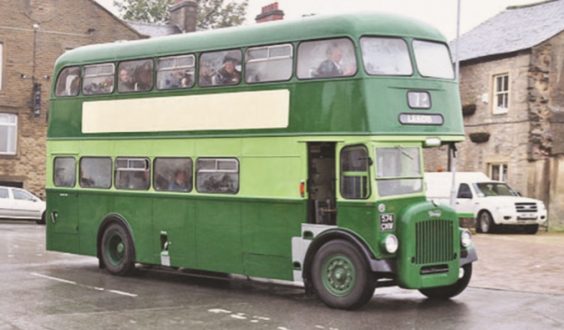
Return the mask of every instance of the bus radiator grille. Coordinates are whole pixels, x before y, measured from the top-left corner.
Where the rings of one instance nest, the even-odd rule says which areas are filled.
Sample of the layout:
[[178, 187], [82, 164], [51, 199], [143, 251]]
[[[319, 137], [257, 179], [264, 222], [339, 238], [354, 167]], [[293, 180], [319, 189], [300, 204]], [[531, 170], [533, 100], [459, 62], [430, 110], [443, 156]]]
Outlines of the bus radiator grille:
[[450, 261], [454, 259], [453, 234], [454, 229], [453, 222], [441, 220], [426, 220], [416, 224], [416, 247], [415, 264], [427, 264]]

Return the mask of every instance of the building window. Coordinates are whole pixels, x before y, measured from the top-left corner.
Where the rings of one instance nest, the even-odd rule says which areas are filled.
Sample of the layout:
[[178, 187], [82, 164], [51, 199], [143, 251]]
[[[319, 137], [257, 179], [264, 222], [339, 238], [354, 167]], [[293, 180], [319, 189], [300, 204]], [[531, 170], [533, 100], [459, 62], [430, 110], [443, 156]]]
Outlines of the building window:
[[0, 90], [2, 90], [3, 74], [3, 45], [4, 44], [0, 43]]
[[508, 165], [503, 163], [498, 163], [496, 164], [489, 164], [489, 175], [492, 180], [499, 181], [503, 181], [503, 182], [507, 181], [508, 173]]
[[17, 139], [17, 116], [14, 114], [0, 113], [0, 155], [16, 155]]
[[506, 72], [506, 74], [494, 75], [494, 88], [493, 113], [495, 114], [502, 114], [507, 113], [509, 105], [509, 76]]

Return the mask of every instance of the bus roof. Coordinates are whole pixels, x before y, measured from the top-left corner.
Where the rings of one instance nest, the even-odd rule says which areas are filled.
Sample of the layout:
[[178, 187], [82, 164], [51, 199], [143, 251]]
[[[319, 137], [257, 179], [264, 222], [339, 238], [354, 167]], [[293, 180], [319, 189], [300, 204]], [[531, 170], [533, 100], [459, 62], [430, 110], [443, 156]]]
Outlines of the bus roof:
[[121, 59], [145, 57], [149, 54], [153, 56], [160, 56], [180, 53], [234, 48], [249, 45], [273, 44], [277, 43], [322, 38], [333, 36], [358, 36], [362, 35], [401, 36], [446, 42], [445, 38], [436, 28], [414, 19], [389, 14], [369, 13], [317, 16], [291, 20], [205, 31], [142, 40], [126, 41], [85, 46], [66, 52], [57, 60], [56, 68], [79, 63], [93, 63]]

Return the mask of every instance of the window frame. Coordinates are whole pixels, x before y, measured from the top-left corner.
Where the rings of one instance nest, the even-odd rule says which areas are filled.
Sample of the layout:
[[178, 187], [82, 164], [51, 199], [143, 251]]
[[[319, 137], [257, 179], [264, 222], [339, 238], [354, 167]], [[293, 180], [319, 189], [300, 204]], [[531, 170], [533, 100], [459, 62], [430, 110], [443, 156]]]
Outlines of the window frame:
[[[194, 191], [195, 181], [195, 175], [194, 170], [195, 168], [194, 163], [195, 163], [192, 157], [185, 157], [177, 156], [179, 157], [170, 156], [165, 157], [155, 157], [153, 160], [152, 183], [152, 186], [155, 191], [169, 193], [189, 193]], [[189, 189], [185, 191], [179, 190], [162, 189], [158, 189], [159, 186], [156, 183], [157, 164], [157, 160], [189, 160], [191, 166], [189, 175], [190, 175], [188, 182], [190, 183]]]
[[[55, 187], [66, 188], [73, 188], [76, 186], [77, 180], [77, 162], [75, 157], [71, 156], [55, 156], [53, 159], [53, 171], [52, 176], [53, 184]], [[72, 185], [57, 185], [56, 182], [56, 172], [57, 168], [56, 164], [58, 159], [72, 159], [74, 162], [73, 171], [74, 169], [73, 181]]]
[[[413, 63], [414, 67], [419, 75], [424, 78], [436, 79], [440, 79], [450, 81], [454, 81], [457, 79], [452, 55], [448, 44], [442, 41], [423, 39], [413, 38], [411, 41], [411, 50], [413, 54]], [[418, 62], [415, 47], [415, 42], [424, 42], [438, 44], [445, 46], [447, 53], [450, 65], [452, 72], [452, 77], [448, 78], [424, 75], [421, 71], [420, 66]]]
[[[78, 183], [80, 188], [87, 189], [105, 189], [107, 190], [112, 188], [113, 182], [112, 174], [114, 166], [113, 162], [111, 157], [101, 156], [83, 156], [79, 158], [78, 166], [79, 164], [78, 179]], [[103, 186], [95, 186], [91, 187], [85, 186], [82, 183], [82, 161], [85, 159], [106, 159], [110, 161], [110, 171], [109, 175], [110, 181], [108, 186], [107, 187]]]
[[[509, 167], [507, 162], [492, 162], [487, 164], [488, 168], [488, 177], [493, 181], [498, 181], [502, 182], [507, 183], [507, 182], [509, 175]], [[498, 170], [498, 174], [499, 178], [498, 179], [494, 179], [493, 177], [494, 167], [499, 167]]]
[[[339, 153], [339, 161], [338, 159], [339, 167], [339, 193], [343, 199], [355, 201], [356, 200], [361, 201], [370, 199], [372, 192], [372, 188], [370, 157], [370, 150], [367, 145], [361, 144], [353, 144], [351, 145], [346, 145], [342, 147]], [[343, 162], [343, 152], [350, 148], [359, 148], [359, 147], [364, 149], [366, 153], [367, 158], [366, 162], [367, 162], [366, 176], [354, 175], [348, 175], [350, 177], [366, 177], [366, 191], [367, 193], [365, 197], [356, 198], [352, 198], [344, 194], [343, 191], [344, 182], [343, 177], [347, 176], [347, 175], [344, 175], [342, 160]], [[356, 171], [347, 171], [350, 172], [358, 172]]]
[[0, 92], [4, 91], [3, 90], [3, 80], [4, 74], [3, 76], [4, 68], [4, 43], [0, 41]]
[[[292, 42], [285, 42], [285, 43], [251, 46], [247, 47], [244, 51], [243, 64], [244, 62], [244, 79], [241, 80], [246, 84], [252, 85], [259, 84], [281, 82], [285, 82], [289, 81], [293, 78], [295, 74], [296, 60], [296, 48]], [[248, 63], [259, 62], [267, 62], [272, 59], [273, 60], [279, 60], [290, 59], [291, 63], [290, 76], [286, 79], [273, 80], [263, 81], [249, 82], [247, 79], [248, 75], [247, 74], [248, 72], [247, 67]], [[255, 59], [247, 61], [249, 51], [255, 49], [266, 48], [269, 52], [270, 56], [270, 49], [282, 46], [290, 46], [290, 56], [279, 56], [271, 58], [269, 55], [266, 59]]]
[[[114, 93], [115, 92], [117, 88], [116, 84], [117, 80], [116, 73], [116, 64], [113, 62], [105, 62], [101, 63], [98, 63], [86, 64], [81, 67], [82, 68], [81, 73], [81, 84], [80, 95], [86, 96], [90, 97], [91, 96], [109, 95]], [[105, 93], [93, 93], [89, 94], [84, 92], [85, 83], [83, 82], [85, 81], [87, 77], [85, 73], [85, 72], [88, 67], [96, 66], [98, 65], [110, 65], [113, 67], [113, 71], [111, 75], [113, 79], [112, 88], [109, 92]]]
[[[363, 35], [358, 39], [359, 43], [360, 55], [362, 60], [363, 70], [365, 74], [371, 77], [413, 77], [416, 71], [416, 67], [414, 61], [414, 56], [410, 48], [410, 44], [407, 40], [402, 37], [398, 36], [397, 37], [393, 36], [369, 35]], [[406, 47], [408, 55], [411, 72], [410, 74], [403, 74], [399, 75], [389, 74], [372, 74], [367, 70], [364, 59], [364, 54], [362, 46], [362, 38], [367, 38], [390, 39], [395, 39], [403, 41]]]
[[[154, 74], [153, 89], [160, 91], [181, 90], [188, 90], [193, 88], [197, 86], [197, 82], [199, 75], [199, 67], [197, 62], [197, 58], [198, 58], [196, 53], [190, 53], [188, 54], [180, 54], [167, 56], [157, 57], [154, 62], [155, 62], [154, 69]], [[160, 61], [162, 60], [179, 57], [189, 57], [191, 56], [193, 60], [193, 65], [192, 67], [194, 71], [193, 78], [194, 78], [191, 85], [187, 87], [161, 88], [158, 87], [158, 75], [160, 71], [159, 68]], [[186, 68], [191, 68], [189, 67], [184, 67], [175, 67], [174, 69], [162, 70], [165, 71], [169, 71], [178, 70]]]
[[[243, 83], [245, 74], [244, 70], [245, 56], [244, 58], [245, 53], [242, 48], [236, 48], [213, 50], [201, 51], [197, 58], [198, 62], [197, 69], [197, 83], [194, 85], [200, 88], [230, 87], [238, 86]], [[222, 84], [214, 85], [213, 82], [209, 85], [202, 85], [200, 79], [201, 79], [202, 57], [207, 54], [220, 53], [224, 52], [228, 54], [233, 51], [238, 51], [240, 54], [240, 61], [241, 71], [239, 72], [240, 76], [238, 82], [233, 84]]]
[[[502, 72], [504, 73], [492, 74], [492, 114], [497, 115], [507, 114], [509, 110], [510, 100], [510, 85], [509, 72]], [[498, 84], [498, 78], [506, 78], [506, 90], [500, 91], [497, 90]], [[501, 97], [506, 96], [505, 103], [505, 108], [501, 107], [498, 107], [498, 100], [501, 95]]]
[[[419, 146], [413, 145], [407, 145], [403, 146], [399, 145], [373, 145], [375, 156], [375, 164], [374, 168], [375, 174], [376, 188], [378, 196], [382, 198], [396, 198], [400, 197], [407, 196], [424, 193], [425, 189], [424, 174], [423, 149]], [[419, 175], [411, 176], [379, 176], [378, 173], [379, 169], [378, 160], [378, 149], [399, 149], [400, 151], [403, 149], [415, 149], [418, 151], [417, 164], [419, 168]], [[383, 194], [382, 193], [379, 185], [379, 181], [397, 181], [399, 180], [419, 180], [421, 184], [420, 190], [416, 191], [412, 191], [405, 193]]]
[[4, 126], [8, 128], [10, 127], [14, 127], [14, 143], [13, 141], [14, 148], [11, 152], [8, 148], [5, 152], [0, 150], [0, 156], [15, 156], [17, 155], [18, 147], [18, 137], [19, 139], [18, 132], [18, 113], [0, 112], [0, 114], [7, 115], [8, 117], [13, 116], [14, 120], [14, 123], [0, 123], [0, 126]]
[[[196, 158], [194, 169], [194, 176], [195, 190], [199, 193], [209, 194], [232, 195], [236, 195], [239, 193], [240, 189], [241, 176], [240, 172], [240, 159], [237, 157], [215, 157], [205, 156]], [[200, 170], [198, 167], [198, 161], [202, 160], [234, 160], [237, 165], [237, 189], [233, 192], [221, 192], [213, 191], [215, 192], [205, 191], [200, 191], [198, 188], [199, 176]], [[206, 172], [221, 172], [234, 173], [236, 172], [231, 172], [223, 170], [224, 171], [217, 171], [217, 161], [216, 164], [216, 171], [208, 170], [203, 170]]]
[[[135, 94], [142, 93], [146, 93], [150, 92], [155, 89], [156, 76], [156, 72], [155, 59], [151, 57], [152, 58], [145, 58], [123, 59], [118, 61], [114, 67], [114, 88], [113, 93], [122, 94], [128, 94], [132, 93]], [[142, 61], [149, 61], [151, 64], [151, 84], [149, 88], [145, 90], [140, 90], [120, 91], [119, 86], [119, 75], [120, 67], [123, 63], [134, 62], [140, 62]]]
[[[114, 186], [116, 190], [137, 191], [148, 191], [151, 187], [152, 180], [151, 161], [148, 157], [128, 156], [118, 156], [114, 158], [113, 167], [113, 178]], [[147, 184], [146, 188], [126, 188], [118, 186], [117, 174], [119, 170], [117, 164], [118, 160], [123, 160], [121, 159], [132, 160], [143, 160], [147, 166], [143, 171], [139, 171], [134, 168], [133, 169], [128, 167], [126, 171], [137, 172], [145, 172], [145, 170], [148, 170], [149, 176], [147, 180]]]
[[[359, 72], [358, 57], [357, 51], [358, 47], [356, 45], [355, 40], [348, 36], [334, 36], [320, 39], [316, 39], [300, 40], [295, 48], [295, 54], [294, 73], [296, 78], [301, 81], [323, 80], [340, 79], [348, 79], [353, 78], [357, 76]], [[353, 47], [353, 52], [355, 63], [356, 68], [354, 73], [350, 75], [335, 76], [329, 77], [319, 77], [301, 78], [298, 73], [299, 69], [300, 61], [299, 50], [302, 44], [310, 42], [315, 42], [335, 40], [337, 39], [346, 39], [350, 41]]]

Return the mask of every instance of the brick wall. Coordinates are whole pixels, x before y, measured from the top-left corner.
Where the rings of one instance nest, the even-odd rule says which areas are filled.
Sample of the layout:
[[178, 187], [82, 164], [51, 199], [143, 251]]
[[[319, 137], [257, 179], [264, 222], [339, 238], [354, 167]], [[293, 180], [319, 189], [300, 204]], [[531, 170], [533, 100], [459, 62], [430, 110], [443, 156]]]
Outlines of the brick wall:
[[[66, 50], [89, 44], [141, 38], [138, 34], [92, 0], [46, 0], [40, 1], [14, 0], [12, 1], [0, 1], [0, 42], [4, 47], [3, 82], [0, 92], [0, 112], [16, 113], [18, 117], [18, 139], [17, 154], [13, 156], [0, 156], [0, 181], [14, 181], [23, 182], [24, 187], [40, 195], [44, 195], [46, 134], [48, 102], [52, 71], [55, 60]], [[37, 117], [32, 114], [31, 99], [33, 84], [32, 75], [41, 86], [41, 113]]]

